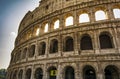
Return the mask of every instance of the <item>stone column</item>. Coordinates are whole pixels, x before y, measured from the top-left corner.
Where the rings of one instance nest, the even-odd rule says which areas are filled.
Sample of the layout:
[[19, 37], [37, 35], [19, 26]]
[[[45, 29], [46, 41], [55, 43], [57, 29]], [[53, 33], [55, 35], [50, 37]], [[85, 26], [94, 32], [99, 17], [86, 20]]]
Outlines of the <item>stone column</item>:
[[49, 38], [47, 36], [46, 45], [46, 51], [45, 54], [47, 58], [49, 55]]
[[29, 55], [29, 45], [27, 46], [26, 57], [26, 61], [28, 61]]
[[62, 36], [59, 32], [59, 36], [58, 39], [59, 37], [58, 42], [58, 52], [61, 57], [62, 55]]
[[115, 19], [114, 16], [113, 10], [111, 5], [108, 5], [110, 6], [106, 8], [108, 8], [106, 12], [107, 12], [108, 19], [113, 20]]
[[35, 69], [33, 64], [31, 71], [32, 69], [31, 75], [31, 79], [34, 79], [34, 69]]
[[75, 73], [75, 79], [82, 79], [82, 72], [81, 74], [82, 70], [80, 72], [79, 64], [78, 63], [80, 62], [76, 62], [76, 66]]
[[23, 68], [23, 74], [22, 79], [27, 79], [25, 78], [26, 76], [26, 70], [27, 69]]
[[120, 47], [119, 34], [117, 32], [117, 28], [116, 27], [112, 28], [114, 29], [114, 35], [113, 35], [115, 40], [116, 48], [117, 48], [119, 53], [120, 53]]
[[72, 25], [77, 26], [78, 26], [79, 22], [79, 17], [76, 10], [75, 12], [74, 10], [74, 16], [73, 14], [74, 18], [74, 24]]
[[94, 9], [90, 9], [88, 15], [89, 13], [89, 18], [91, 23], [94, 23], [95, 21], [95, 11], [92, 10]]
[[60, 17], [60, 25], [59, 29], [62, 30], [64, 27], [64, 16], [62, 15], [58, 17]]
[[[98, 31], [94, 31], [94, 36], [93, 41], [92, 41], [94, 45], [93, 49], [95, 50], [95, 54], [100, 54], [99, 47], [99, 36], [97, 32]], [[95, 42], [94, 43], [94, 41], [95, 41]]]
[[35, 60], [38, 55], [38, 49], [39, 51], [38, 47], [39, 45], [37, 40], [35, 46], [36, 46], [35, 51]]
[[48, 79], [48, 76], [46, 64], [44, 64], [43, 75], [43, 79]]
[[62, 79], [62, 72], [61, 65], [59, 63], [57, 71], [57, 75], [56, 79]]
[[104, 72], [99, 66], [98, 71], [96, 74], [96, 79], [105, 79]]
[[78, 46], [80, 45], [77, 45], [81, 42], [78, 41], [78, 34], [79, 33], [75, 32], [74, 39], [74, 47], [75, 55], [79, 55], [79, 51], [78, 53], [79, 50]]

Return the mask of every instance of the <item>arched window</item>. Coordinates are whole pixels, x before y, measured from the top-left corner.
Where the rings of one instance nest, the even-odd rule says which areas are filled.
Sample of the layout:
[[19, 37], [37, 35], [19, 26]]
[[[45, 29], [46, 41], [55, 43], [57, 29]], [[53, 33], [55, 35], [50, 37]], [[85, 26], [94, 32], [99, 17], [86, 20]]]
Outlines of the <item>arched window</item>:
[[40, 32], [40, 29], [38, 27], [36, 31], [36, 36], [38, 36]]
[[26, 74], [26, 78], [24, 79], [31, 79], [31, 74], [32, 70], [29, 68], [28, 70], [27, 68]]
[[113, 48], [113, 43], [111, 37], [108, 35], [103, 33], [103, 35], [102, 33], [99, 37], [100, 43], [100, 48], [102, 49]]
[[57, 70], [56, 67], [50, 67], [48, 70], [49, 79], [56, 79], [57, 74]]
[[120, 18], [120, 9], [116, 8], [117, 9], [113, 9], [114, 17], [116, 18]]
[[90, 21], [89, 17], [87, 13], [83, 13], [85, 14], [81, 14], [79, 17], [79, 23], [90, 22]]
[[22, 79], [23, 75], [23, 70], [20, 70], [19, 74], [18, 75], [18, 79]]
[[22, 59], [25, 59], [26, 57], [27, 52], [27, 48], [24, 48], [22, 56]]
[[41, 68], [37, 68], [35, 72], [35, 79], [43, 79], [43, 72]]
[[15, 71], [13, 75], [13, 78], [11, 79], [17, 79], [17, 71]]
[[17, 52], [16, 55], [16, 61], [19, 61], [21, 58], [21, 50]]
[[107, 19], [107, 16], [105, 12], [101, 10], [99, 10], [95, 12], [95, 15], [96, 21], [103, 20]]
[[13, 72], [11, 72], [10, 75], [10, 79], [14, 79], [11, 77], [13, 76]]
[[65, 26], [68, 26], [73, 25], [73, 16], [70, 16], [66, 18], [65, 22]]
[[44, 32], [48, 32], [48, 23], [46, 23], [44, 27]]
[[41, 42], [39, 48], [39, 55], [45, 55], [46, 45], [46, 43], [45, 42]]
[[92, 40], [91, 40], [90, 36], [86, 35], [82, 37], [80, 42], [80, 46], [81, 50], [92, 50], [93, 48], [92, 44]]
[[116, 67], [114, 66], [109, 65], [111, 66], [107, 66], [104, 71], [105, 73], [105, 79], [120, 79], [119, 76], [119, 74], [118, 70], [120, 70]]
[[55, 39], [53, 39], [50, 44], [50, 53], [54, 53], [58, 52], [58, 41]]
[[85, 66], [83, 70], [83, 79], [96, 79], [96, 74], [94, 68], [91, 66]]
[[66, 67], [65, 72], [65, 79], [75, 79], [75, 74], [74, 70], [71, 66], [67, 66], [69, 67]]
[[54, 29], [60, 28], [59, 27], [60, 21], [58, 20], [57, 19], [54, 23]]
[[30, 50], [29, 53], [29, 57], [33, 57], [35, 53], [35, 45], [32, 45], [29, 50]]
[[64, 46], [65, 50], [66, 51], [73, 51], [74, 49], [74, 42], [72, 37], [66, 37], [65, 42], [65, 48]]

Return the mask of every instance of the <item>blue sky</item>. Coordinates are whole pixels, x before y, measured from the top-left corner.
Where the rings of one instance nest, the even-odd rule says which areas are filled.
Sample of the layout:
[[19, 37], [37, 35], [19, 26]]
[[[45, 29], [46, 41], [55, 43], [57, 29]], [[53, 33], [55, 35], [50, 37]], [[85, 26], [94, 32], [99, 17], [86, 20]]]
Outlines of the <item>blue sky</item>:
[[38, 7], [39, 5], [39, 1], [41, 0], [0, 0], [0, 69], [3, 68], [7, 68], [9, 64], [10, 59], [10, 55], [11, 53], [14, 48], [14, 42], [17, 35], [17, 33], [19, 25], [20, 22], [26, 13], [30, 10], [31, 10], [31, 11], [35, 9], [35, 7]]

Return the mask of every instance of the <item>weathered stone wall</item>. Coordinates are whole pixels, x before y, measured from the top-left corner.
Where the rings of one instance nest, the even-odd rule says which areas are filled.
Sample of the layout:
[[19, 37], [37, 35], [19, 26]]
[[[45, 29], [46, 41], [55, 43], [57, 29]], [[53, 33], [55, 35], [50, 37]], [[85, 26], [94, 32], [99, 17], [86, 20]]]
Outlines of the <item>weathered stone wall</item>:
[[[16, 45], [11, 55], [11, 60], [10, 65], [8, 69], [7, 79], [27, 79], [26, 76], [26, 72], [29, 68], [30, 69], [32, 70], [31, 75], [31, 79], [35, 79], [35, 72], [37, 68], [41, 68], [43, 71], [43, 79], [49, 79], [48, 70], [51, 67], [55, 67], [57, 70], [57, 79], [65, 79], [65, 68], [69, 66], [73, 67], [75, 74], [75, 79], [84, 79], [84, 70], [83, 70], [85, 66], [90, 66], [94, 68], [96, 75], [96, 79], [105, 79], [105, 71], [106, 67], [110, 66], [112, 68], [117, 68], [117, 72], [120, 73], [120, 18], [115, 18], [113, 11], [113, 9], [120, 9], [120, 0], [67, 0], [69, 1], [63, 0], [42, 0], [40, 3], [39, 7], [38, 7], [32, 12], [28, 12], [25, 16], [21, 22], [18, 35], [16, 39], [15, 45]], [[111, 37], [110, 38], [112, 42], [112, 48], [102, 49], [101, 50], [100, 44], [100, 40], [99, 38], [101, 34], [106, 34]], [[82, 50], [81, 47], [81, 43], [80, 41], [84, 35], [88, 35], [91, 38], [93, 49], [89, 50]], [[72, 51], [64, 51], [65, 45], [66, 37], [71, 37], [73, 40], [73, 44], [74, 50]], [[104, 11], [107, 15], [107, 19], [98, 21], [96, 21], [95, 16], [95, 12], [97, 11], [100, 10]], [[58, 41], [58, 50], [56, 53], [50, 54], [50, 48], [51, 40], [52, 40], [55, 39]], [[79, 15], [84, 13], [88, 13], [90, 20], [90, 22], [83, 23], [79, 23]], [[39, 55], [39, 49], [41, 42], [45, 42], [46, 44], [45, 54], [43, 55]], [[73, 20], [73, 25], [67, 26], [65, 26], [65, 19], [69, 16], [73, 16], [74, 22]], [[59, 19], [60, 23], [60, 25], [58, 29], [53, 29], [53, 22], [57, 19]], [[35, 53], [33, 57], [29, 57], [30, 52], [32, 44], [33, 45], [35, 45]], [[47, 22], [49, 26], [48, 31], [49, 32], [44, 33], [44, 26]], [[22, 78], [19, 78], [18, 73], [19, 75], [20, 70], [23, 70], [23, 74]], [[39, 27], [40, 31], [40, 32], [38, 36], [35, 35], [37, 27], [38, 29]], [[26, 47], [27, 49], [26, 53], [23, 52]], [[25, 58], [21, 57], [25, 56]], [[120, 79], [120, 75], [119, 73], [119, 77]]]

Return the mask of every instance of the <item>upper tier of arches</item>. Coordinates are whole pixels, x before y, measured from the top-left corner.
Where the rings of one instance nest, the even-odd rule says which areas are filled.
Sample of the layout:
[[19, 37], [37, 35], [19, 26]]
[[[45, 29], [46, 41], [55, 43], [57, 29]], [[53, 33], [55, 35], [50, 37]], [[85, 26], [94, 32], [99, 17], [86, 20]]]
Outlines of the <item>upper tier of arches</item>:
[[108, 9], [110, 8], [101, 7], [97, 7], [95, 11], [91, 13], [89, 11], [85, 11], [87, 10], [80, 12], [82, 11], [78, 11], [77, 14], [74, 14], [74, 12], [72, 13], [65, 13], [64, 16], [60, 17], [62, 16], [57, 16], [49, 20], [43, 21], [42, 23], [38, 23], [34, 25], [30, 28], [27, 29], [18, 35], [16, 40], [15, 45], [18, 45], [23, 42], [32, 38], [37, 37], [50, 32], [63, 29], [64, 28], [76, 27], [76, 25], [80, 27], [83, 24], [90, 24], [94, 22], [92, 21], [98, 22], [102, 22], [111, 20], [115, 19], [113, 20], [117, 19], [116, 20], [120, 19], [120, 8], [117, 4], [112, 7], [114, 8]]

